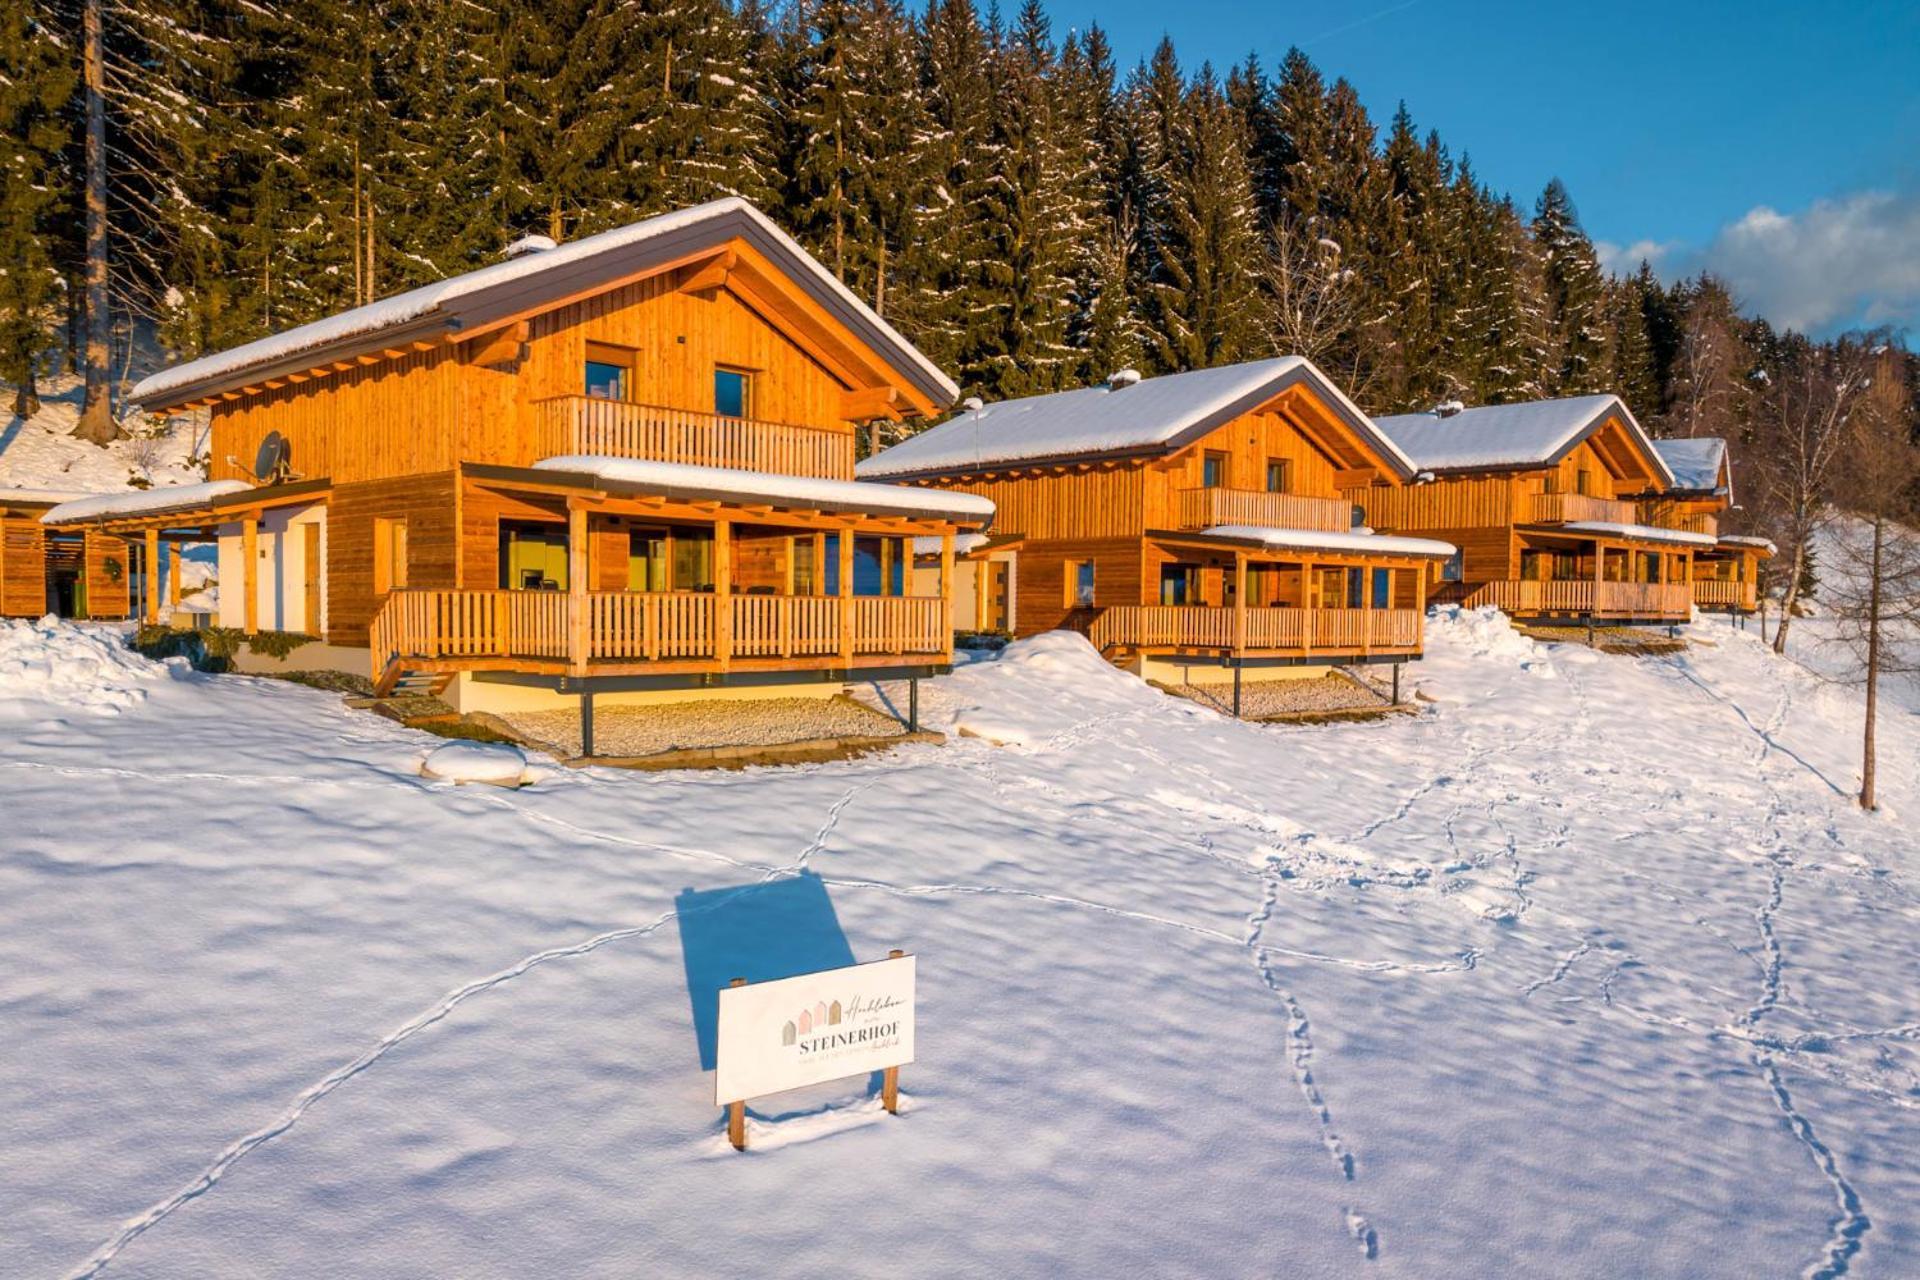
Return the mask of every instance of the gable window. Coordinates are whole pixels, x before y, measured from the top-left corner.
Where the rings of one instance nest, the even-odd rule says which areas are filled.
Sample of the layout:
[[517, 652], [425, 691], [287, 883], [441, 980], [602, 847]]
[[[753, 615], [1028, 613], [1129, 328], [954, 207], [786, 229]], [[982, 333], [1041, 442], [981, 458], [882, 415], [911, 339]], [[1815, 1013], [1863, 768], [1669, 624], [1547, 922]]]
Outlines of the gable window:
[[376, 596], [407, 587], [407, 524], [404, 519], [374, 518], [374, 589]]
[[744, 418], [751, 415], [752, 397], [752, 375], [744, 370], [716, 367], [714, 374], [714, 412], [722, 417]]
[[587, 343], [583, 379], [585, 394], [591, 397], [615, 400], [630, 400], [632, 391], [632, 371], [635, 352], [630, 349], [598, 343]]
[[1591, 472], [1585, 469], [1581, 469], [1576, 472], [1576, 485], [1575, 490], [1578, 495], [1589, 495], [1591, 491]]
[[1229, 457], [1226, 453], [1208, 452], [1203, 456], [1202, 485], [1207, 488], [1224, 487], [1227, 483]]
[[1270, 493], [1283, 494], [1292, 492], [1292, 472], [1291, 461], [1287, 459], [1268, 459], [1266, 466], [1266, 491]]

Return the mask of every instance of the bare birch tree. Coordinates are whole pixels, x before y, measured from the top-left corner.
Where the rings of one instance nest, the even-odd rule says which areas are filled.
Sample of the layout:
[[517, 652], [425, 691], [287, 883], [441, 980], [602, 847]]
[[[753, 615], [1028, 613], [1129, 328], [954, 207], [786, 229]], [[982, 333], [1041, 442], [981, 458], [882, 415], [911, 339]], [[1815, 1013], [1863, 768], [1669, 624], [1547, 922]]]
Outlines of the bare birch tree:
[[1827, 524], [1838, 462], [1852, 438], [1852, 418], [1872, 386], [1879, 340], [1849, 335], [1826, 346], [1798, 345], [1769, 379], [1755, 436], [1752, 471], [1760, 482], [1757, 506], [1767, 533], [1781, 548], [1784, 561], [1780, 620], [1772, 641], [1776, 653], [1785, 653], [1815, 535]]
[[1835, 624], [1835, 641], [1847, 650], [1865, 695], [1859, 804], [1865, 809], [1876, 809], [1876, 724], [1881, 680], [1888, 675], [1920, 673], [1920, 443], [1916, 442], [1914, 409], [1904, 374], [1905, 356], [1889, 347], [1880, 349], [1873, 385], [1851, 416], [1843, 462], [1836, 477], [1836, 497], [1848, 512], [1834, 530], [1832, 584], [1827, 593]]

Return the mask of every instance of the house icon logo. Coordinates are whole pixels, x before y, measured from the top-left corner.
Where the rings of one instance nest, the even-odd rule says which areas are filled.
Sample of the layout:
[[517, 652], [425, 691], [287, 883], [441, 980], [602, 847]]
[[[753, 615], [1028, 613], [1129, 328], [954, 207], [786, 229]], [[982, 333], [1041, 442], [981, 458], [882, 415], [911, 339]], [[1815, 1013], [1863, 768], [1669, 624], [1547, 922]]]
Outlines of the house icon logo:
[[783, 1047], [795, 1046], [800, 1037], [807, 1036], [820, 1029], [840, 1025], [843, 1020], [843, 1006], [837, 999], [830, 1004], [818, 1002], [810, 1009], [802, 1009], [796, 1018], [786, 1021], [781, 1029], [781, 1043]]

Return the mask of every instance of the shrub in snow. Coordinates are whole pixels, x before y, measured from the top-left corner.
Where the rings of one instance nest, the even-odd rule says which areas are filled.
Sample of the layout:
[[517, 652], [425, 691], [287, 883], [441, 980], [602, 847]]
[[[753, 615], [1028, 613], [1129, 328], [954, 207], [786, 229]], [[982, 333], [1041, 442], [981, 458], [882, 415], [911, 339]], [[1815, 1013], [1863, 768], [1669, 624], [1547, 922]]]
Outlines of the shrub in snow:
[[424, 761], [421, 771], [424, 777], [461, 783], [473, 782], [515, 787], [527, 781], [527, 759], [520, 749], [510, 744], [467, 741], [454, 741], [435, 749]]
[[119, 631], [101, 626], [74, 625], [49, 616], [36, 622], [0, 620], [0, 714], [19, 704], [51, 703], [110, 715], [140, 703], [147, 695], [142, 685], [165, 673], [166, 668], [131, 651]]

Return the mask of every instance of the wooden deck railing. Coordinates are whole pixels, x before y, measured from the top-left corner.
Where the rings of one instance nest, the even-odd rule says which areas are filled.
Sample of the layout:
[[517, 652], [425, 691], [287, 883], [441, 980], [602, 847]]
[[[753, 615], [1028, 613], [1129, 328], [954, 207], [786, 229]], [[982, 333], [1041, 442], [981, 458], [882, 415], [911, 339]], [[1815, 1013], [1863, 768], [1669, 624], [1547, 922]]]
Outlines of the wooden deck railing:
[[[392, 592], [374, 619], [369, 636], [376, 680], [394, 660], [523, 659], [568, 662], [575, 596], [562, 592], [410, 589]], [[731, 658], [811, 658], [897, 654], [944, 655], [950, 639], [943, 597], [910, 597], [737, 595], [729, 597], [727, 649]], [[715, 626], [718, 597], [708, 592], [591, 592], [577, 598], [586, 612], [585, 640], [588, 665], [677, 660], [720, 660], [722, 638]]]
[[1527, 580], [1506, 580], [1487, 583], [1467, 595], [1464, 603], [1470, 607], [1492, 605], [1511, 613], [1525, 615], [1549, 613], [1581, 615], [1683, 619], [1689, 614], [1694, 594], [1687, 583], [1646, 583], [1576, 580], [1541, 581]]
[[1601, 522], [1629, 524], [1637, 522], [1638, 514], [1634, 503], [1574, 493], [1545, 493], [1532, 495], [1526, 507], [1525, 520], [1538, 523]]
[[1757, 609], [1757, 592], [1756, 583], [1724, 580], [1696, 579], [1692, 585], [1692, 594], [1695, 605], [1704, 607], [1750, 611]]
[[1193, 530], [1224, 524], [1241, 524], [1322, 531], [1347, 531], [1352, 525], [1352, 505], [1343, 500], [1251, 490], [1213, 487], [1179, 490], [1179, 528]]
[[824, 428], [773, 422], [579, 395], [564, 395], [535, 402], [540, 458], [582, 454], [702, 465], [815, 478], [851, 479], [855, 452], [851, 433]]
[[[1417, 651], [1421, 646], [1422, 613], [1413, 609], [1380, 609], [1255, 607], [1246, 609], [1246, 642], [1241, 652], [1265, 651], [1338, 654], [1398, 650]], [[1117, 606], [1104, 609], [1089, 625], [1089, 639], [1097, 649], [1128, 648], [1164, 648], [1235, 649], [1235, 609], [1223, 607], [1185, 606]]]

